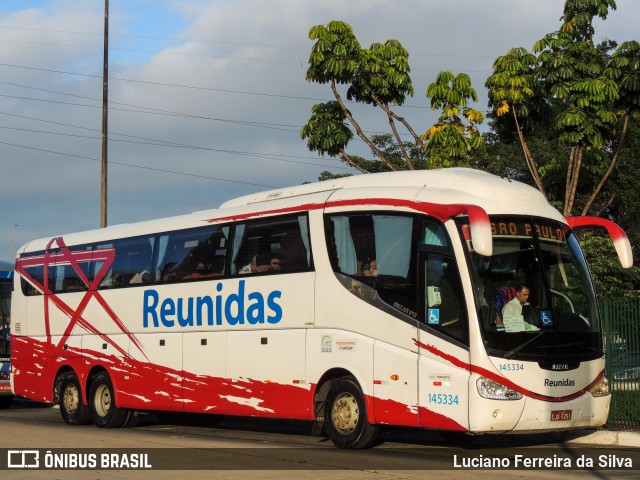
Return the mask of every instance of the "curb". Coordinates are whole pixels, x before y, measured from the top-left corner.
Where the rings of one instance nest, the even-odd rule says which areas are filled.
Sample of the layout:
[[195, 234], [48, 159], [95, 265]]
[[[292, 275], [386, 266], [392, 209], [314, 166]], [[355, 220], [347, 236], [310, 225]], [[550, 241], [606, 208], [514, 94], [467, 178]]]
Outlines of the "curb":
[[612, 431], [596, 431], [573, 438], [568, 438], [564, 441], [571, 444], [588, 445], [604, 445], [625, 447], [640, 448], [640, 433], [636, 432]]

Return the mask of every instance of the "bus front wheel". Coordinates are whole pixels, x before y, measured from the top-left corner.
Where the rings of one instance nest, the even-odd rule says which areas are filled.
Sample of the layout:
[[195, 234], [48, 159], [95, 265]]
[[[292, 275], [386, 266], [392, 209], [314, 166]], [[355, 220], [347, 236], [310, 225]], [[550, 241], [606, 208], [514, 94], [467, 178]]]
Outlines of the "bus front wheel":
[[354, 449], [365, 449], [375, 444], [378, 431], [378, 427], [368, 422], [364, 396], [356, 379], [350, 375], [339, 379], [333, 384], [328, 393], [325, 405], [325, 413], [324, 422], [327, 435], [337, 448]]
[[91, 417], [95, 425], [101, 428], [118, 428], [123, 426], [128, 419], [128, 411], [117, 407], [115, 403], [114, 388], [111, 380], [109, 376], [106, 372], [101, 372], [96, 375], [91, 384], [89, 395], [89, 404], [91, 412]]
[[91, 417], [88, 406], [83, 404], [82, 395], [82, 388], [76, 375], [70, 372], [62, 381], [60, 387], [58, 401], [62, 418], [68, 425], [85, 425], [90, 423]]

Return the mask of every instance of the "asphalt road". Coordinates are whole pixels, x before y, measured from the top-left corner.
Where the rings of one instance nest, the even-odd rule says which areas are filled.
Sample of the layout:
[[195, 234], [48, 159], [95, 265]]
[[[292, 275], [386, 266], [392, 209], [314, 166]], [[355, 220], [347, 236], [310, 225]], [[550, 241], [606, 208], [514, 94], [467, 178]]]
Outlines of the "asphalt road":
[[[390, 429], [381, 435], [382, 444], [368, 451], [346, 451], [335, 448], [325, 437], [312, 435], [310, 423], [236, 418], [227, 418], [214, 426], [201, 416], [180, 416], [160, 419], [154, 414], [141, 415], [137, 426], [123, 429], [98, 429], [92, 425], [73, 427], [64, 424], [57, 409], [17, 400], [9, 410], [0, 410], [0, 479], [116, 479], [143, 478], [166, 479], [235, 478], [286, 479], [322, 478], [335, 479], [349, 478], [412, 479], [466, 479], [495, 478], [497, 471], [502, 471], [501, 478], [524, 478], [557, 479], [560, 473], [564, 479], [591, 478], [601, 479], [638, 478], [640, 474], [640, 450], [619, 448], [593, 449], [563, 443], [557, 435], [486, 436], [467, 443], [446, 441], [437, 433], [406, 429]], [[11, 468], [34, 464], [36, 457], [41, 469]], [[545, 467], [544, 462], [551, 462], [551, 468]]]

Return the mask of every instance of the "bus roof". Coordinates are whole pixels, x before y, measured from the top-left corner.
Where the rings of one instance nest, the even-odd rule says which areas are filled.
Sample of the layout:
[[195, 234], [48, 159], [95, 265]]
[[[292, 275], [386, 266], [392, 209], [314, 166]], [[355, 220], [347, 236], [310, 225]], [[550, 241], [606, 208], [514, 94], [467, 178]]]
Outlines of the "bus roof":
[[[223, 203], [220, 209], [243, 206], [280, 199], [290, 198], [317, 193], [341, 190], [346, 191], [338, 196], [348, 196], [347, 190], [370, 188], [380, 189], [377, 196], [384, 197], [392, 191], [395, 196], [399, 188], [414, 187], [414, 191], [421, 191], [416, 200], [438, 203], [466, 203], [476, 205], [486, 210], [490, 214], [494, 213], [533, 214], [542, 210], [539, 214], [562, 220], [560, 213], [550, 206], [544, 196], [536, 189], [528, 185], [482, 171], [468, 168], [447, 168], [445, 169], [386, 172], [352, 176], [252, 194], [236, 198]], [[384, 189], [390, 189], [388, 193]]]
[[[206, 210], [184, 215], [130, 224], [115, 225], [105, 228], [65, 235], [70, 245], [80, 242], [94, 242], [197, 226], [207, 222], [223, 221], [227, 219], [245, 217], [255, 212], [272, 213], [306, 205], [321, 206], [330, 198], [334, 200], [377, 198], [403, 199], [445, 205], [461, 204], [474, 205], [483, 209], [489, 214], [537, 215], [563, 221], [562, 215], [550, 205], [538, 190], [523, 183], [496, 176], [483, 171], [466, 168], [447, 168], [449, 169], [388, 172], [353, 176], [256, 193], [232, 199], [223, 203], [219, 209]], [[53, 236], [34, 241], [22, 247], [20, 251], [45, 249]]]

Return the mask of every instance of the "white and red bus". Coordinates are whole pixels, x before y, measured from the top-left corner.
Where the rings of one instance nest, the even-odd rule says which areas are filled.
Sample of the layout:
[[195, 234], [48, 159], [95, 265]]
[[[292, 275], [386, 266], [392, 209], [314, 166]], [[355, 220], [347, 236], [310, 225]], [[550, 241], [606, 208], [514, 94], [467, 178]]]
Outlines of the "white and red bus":
[[[599, 218], [564, 218], [533, 188], [468, 168], [363, 175], [255, 194], [228, 201], [218, 209], [176, 217], [36, 240], [24, 245], [17, 254], [12, 316], [12, 388], [15, 393], [38, 401], [59, 403], [63, 420], [72, 425], [92, 422], [100, 427], [124, 427], [135, 411], [172, 411], [324, 421], [328, 437], [340, 448], [371, 447], [382, 424], [471, 433], [529, 432], [596, 427], [606, 423], [611, 394], [604, 373], [603, 336], [593, 286], [572, 226], [601, 225], [611, 233], [623, 266], [632, 265], [630, 244], [619, 226]], [[517, 313], [502, 316], [502, 307], [519, 284], [527, 285], [529, 297]]]

